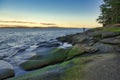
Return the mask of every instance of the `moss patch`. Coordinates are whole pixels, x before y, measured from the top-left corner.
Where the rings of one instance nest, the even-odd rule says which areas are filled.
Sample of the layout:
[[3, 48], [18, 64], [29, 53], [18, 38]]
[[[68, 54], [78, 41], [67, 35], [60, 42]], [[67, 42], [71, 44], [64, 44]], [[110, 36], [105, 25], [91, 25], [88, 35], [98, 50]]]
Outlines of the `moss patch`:
[[82, 49], [83, 48], [78, 45], [75, 45], [69, 52], [67, 56], [67, 60], [79, 55], [83, 54], [85, 51], [86, 50]]
[[[65, 61], [67, 62], [63, 62], [63, 63], [50, 66], [40, 69], [32, 71], [29, 73], [22, 76], [15, 77], [7, 79], [8, 80], [61, 80], [61, 76], [60, 75], [62, 75], [61, 70], [57, 72], [59, 73], [54, 72], [55, 71], [59, 70], [59, 68], [65, 68], [66, 67], [70, 65], [70, 61]], [[50, 74], [49, 72], [50, 70]], [[57, 75], [58, 73], [59, 75]], [[63, 70], [64, 70], [65, 69], [63, 69]], [[53, 73], [52, 71], [53, 70]]]
[[64, 74], [66, 74], [60, 79], [63, 80], [84, 80], [85, 75], [86, 73], [87, 63], [91, 62], [94, 58], [92, 57], [77, 57], [79, 58], [75, 58], [71, 61], [74, 63], [74, 66], [70, 67], [71, 68], [66, 69]]
[[113, 27], [107, 28], [109, 27], [105, 28], [104, 27], [103, 31], [107, 31], [114, 32], [120, 32], [120, 27]]
[[[93, 57], [78, 57], [71, 60], [67, 61], [66, 61], [60, 64], [50, 66], [40, 69], [33, 71], [32, 71], [29, 73], [25, 75], [21, 76], [8, 79], [9, 80], [35, 80], [33, 79], [38, 80], [84, 80], [84, 79], [86, 72], [87, 64], [93, 60], [95, 58]], [[48, 73], [50, 71], [48, 70], [53, 70], [57, 71], [59, 68], [63, 68], [62, 71], [63, 70], [61, 74], [61, 70], [57, 73], [52, 72]], [[61, 75], [56, 75], [59, 74]]]
[[35, 55], [30, 58], [28, 59], [31, 60], [39, 60], [44, 57], [40, 55]]
[[[35, 61], [33, 57], [32, 59], [34, 60], [29, 60], [21, 64], [20, 63], [20, 67], [21, 67], [26, 70], [31, 70], [39, 68], [46, 66], [51, 65], [64, 61], [67, 56], [67, 54], [68, 50], [64, 49], [63, 49], [57, 48], [59, 49], [56, 49], [51, 52], [49, 52], [51, 53], [46, 56], [42, 58], [37, 60], [35, 56], [35, 58], [36, 59]], [[38, 57], [37, 56], [37, 58], [38, 58]]]
[[3, 69], [1, 70], [0, 71], [0, 80], [1, 80], [14, 76], [14, 71], [10, 69]]

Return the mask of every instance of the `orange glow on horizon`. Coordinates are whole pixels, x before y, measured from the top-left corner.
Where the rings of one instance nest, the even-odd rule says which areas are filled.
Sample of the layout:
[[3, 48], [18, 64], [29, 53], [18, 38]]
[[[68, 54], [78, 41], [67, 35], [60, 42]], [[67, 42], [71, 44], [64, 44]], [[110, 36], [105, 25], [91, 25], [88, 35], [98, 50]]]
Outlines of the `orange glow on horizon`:
[[[36, 23], [35, 24], [29, 23], [25, 22], [27, 23], [4, 23], [0, 22], [0, 27], [18, 27], [16, 26], [21, 27], [19, 26], [26, 27], [60, 27], [73, 28], [81, 28], [85, 27], [86, 28], [90, 28], [101, 27], [102, 25], [95, 23], [97, 24], [93, 23], [95, 24], [91, 23], [86, 24], [88, 23], [84, 24], [68, 23], [70, 24], [65, 23], [54, 25], [47, 25]], [[47, 23], [46, 22], [46, 24], [47, 24]]]

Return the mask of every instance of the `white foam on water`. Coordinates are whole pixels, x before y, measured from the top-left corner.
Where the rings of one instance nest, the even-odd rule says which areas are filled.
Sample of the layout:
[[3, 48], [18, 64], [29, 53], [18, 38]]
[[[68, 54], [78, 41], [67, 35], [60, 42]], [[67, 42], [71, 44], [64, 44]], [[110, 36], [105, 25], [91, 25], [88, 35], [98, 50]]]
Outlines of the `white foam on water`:
[[64, 43], [60, 46], [57, 48], [65, 48], [63, 49], [67, 48], [72, 47], [72, 44], [70, 44], [66, 42]]
[[31, 51], [37, 48], [39, 46], [35, 44], [35, 45], [30, 46], [27, 50], [26, 48], [26, 51]]

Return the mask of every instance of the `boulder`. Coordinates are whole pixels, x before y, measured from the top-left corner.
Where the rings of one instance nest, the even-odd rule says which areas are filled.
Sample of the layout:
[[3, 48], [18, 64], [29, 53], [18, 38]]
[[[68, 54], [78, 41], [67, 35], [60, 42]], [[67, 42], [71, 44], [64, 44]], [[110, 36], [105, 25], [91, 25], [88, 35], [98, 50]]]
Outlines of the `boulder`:
[[81, 44], [77, 44], [74, 46], [73, 47], [69, 52], [67, 58], [68, 59], [70, 59], [76, 56], [86, 53], [93, 53], [97, 51], [98, 49], [94, 47]]
[[72, 37], [72, 44], [83, 43], [87, 41], [89, 37], [88, 36], [83, 34], [84, 35], [76, 35]]
[[75, 43], [81, 43], [85, 41], [86, 40], [86, 36], [82, 35], [75, 35], [74, 37], [73, 35], [73, 40], [71, 40]]
[[13, 66], [7, 62], [2, 60], [0, 60], [0, 80], [8, 78], [14, 76], [14, 73]]
[[[95, 39], [91, 36], [87, 35], [87, 33], [79, 33], [81, 34], [69, 35], [62, 37], [61, 37], [57, 39], [61, 41], [65, 42], [65, 41], [70, 43], [74, 45], [77, 44], [82, 44], [80, 43], [84, 44], [83, 43], [88, 45], [91, 46], [97, 41], [99, 41]], [[63, 40], [61, 40], [61, 39], [62, 39]]]
[[56, 49], [52, 51], [47, 55], [43, 57], [39, 56], [32, 57], [31, 59], [21, 64], [20, 63], [20, 67], [21, 67], [26, 70], [32, 70], [40, 68], [46, 66], [51, 65], [64, 61], [67, 56], [67, 54], [68, 50], [59, 48]]
[[73, 37], [76, 35], [74, 34], [69, 34], [71, 35], [67, 35], [62, 37], [55, 38], [59, 41], [64, 42], [68, 42], [72, 43], [73, 41]]
[[67, 61], [62, 63], [49, 66], [47, 66], [43, 68], [32, 71], [31, 71], [27, 74], [21, 76], [17, 76], [12, 78], [6, 79], [9, 80], [63, 80], [61, 78], [63, 74], [64, 76], [64, 71], [70, 67], [74, 65], [74, 63], [73, 65], [71, 61]]

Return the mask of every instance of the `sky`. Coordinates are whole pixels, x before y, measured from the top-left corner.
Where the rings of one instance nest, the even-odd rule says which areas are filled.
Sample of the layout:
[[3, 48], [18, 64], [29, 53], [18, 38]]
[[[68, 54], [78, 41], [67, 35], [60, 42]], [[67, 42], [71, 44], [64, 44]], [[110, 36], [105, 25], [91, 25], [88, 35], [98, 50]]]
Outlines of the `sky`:
[[37, 27], [72, 27], [78, 27], [76, 28], [83, 27], [97, 27], [102, 26], [96, 22], [97, 17], [100, 15], [100, 10], [99, 6], [102, 4], [102, 0], [0, 0], [0, 27], [9, 26], [20, 26]]

